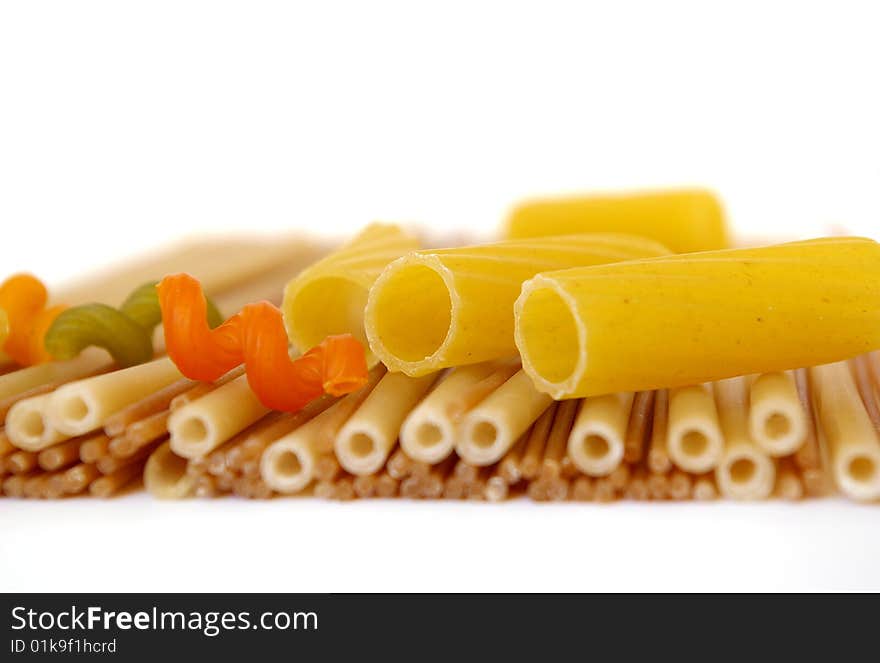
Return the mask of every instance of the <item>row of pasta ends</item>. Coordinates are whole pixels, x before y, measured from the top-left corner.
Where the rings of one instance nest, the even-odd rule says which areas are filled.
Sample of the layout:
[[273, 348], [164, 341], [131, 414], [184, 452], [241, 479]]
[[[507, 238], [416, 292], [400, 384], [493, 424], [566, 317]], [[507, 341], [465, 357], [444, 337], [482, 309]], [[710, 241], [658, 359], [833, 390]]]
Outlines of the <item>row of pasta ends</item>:
[[160, 498], [232, 493], [252, 497], [305, 493], [339, 498], [398, 495], [498, 500], [522, 492], [537, 500], [795, 497], [839, 492], [857, 501], [880, 500], [880, 245], [866, 238], [832, 237], [764, 246], [731, 248], [722, 206], [707, 190], [679, 190], [609, 196], [538, 200], [516, 207], [499, 242], [453, 248], [421, 248], [418, 237], [393, 224], [372, 224], [347, 243], [328, 251], [301, 239], [207, 241], [143, 260], [52, 298], [38, 278], [20, 273], [0, 284], [0, 419], [0, 479], [8, 496], [57, 497], [86, 493], [107, 497], [139, 482]]

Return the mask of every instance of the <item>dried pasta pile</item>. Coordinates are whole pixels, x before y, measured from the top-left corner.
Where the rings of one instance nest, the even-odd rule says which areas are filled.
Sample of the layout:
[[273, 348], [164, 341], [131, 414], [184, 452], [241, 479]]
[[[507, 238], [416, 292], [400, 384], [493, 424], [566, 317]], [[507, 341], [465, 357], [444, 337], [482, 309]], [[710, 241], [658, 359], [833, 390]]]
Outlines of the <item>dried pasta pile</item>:
[[880, 500], [880, 280], [880, 246], [868, 239], [830, 238], [766, 247], [730, 249], [718, 200], [703, 191], [649, 195], [540, 201], [516, 209], [500, 242], [444, 249], [420, 248], [418, 238], [393, 225], [374, 224], [336, 251], [295, 238], [271, 242], [243, 241], [184, 247], [49, 296], [35, 283], [20, 279], [0, 288], [0, 331], [8, 334], [0, 386], [0, 478], [4, 495], [15, 497], [111, 496], [143, 486], [158, 498], [307, 495], [336, 499], [392, 497], [502, 501], [522, 494], [536, 501], [791, 499], [839, 494], [860, 502]]

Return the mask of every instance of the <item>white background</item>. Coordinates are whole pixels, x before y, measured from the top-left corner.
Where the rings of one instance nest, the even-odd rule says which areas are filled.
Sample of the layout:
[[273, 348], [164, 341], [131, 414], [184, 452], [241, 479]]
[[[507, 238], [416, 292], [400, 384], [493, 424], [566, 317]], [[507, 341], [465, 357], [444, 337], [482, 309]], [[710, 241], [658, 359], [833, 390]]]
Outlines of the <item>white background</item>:
[[[26, 268], [53, 282], [184, 234], [244, 228], [270, 232], [295, 228], [341, 236], [376, 218], [490, 235], [516, 199], [532, 194], [699, 184], [720, 192], [740, 236], [804, 237], [841, 229], [877, 237], [880, 219], [880, 44], [872, 2], [537, 2], [349, 3], [153, 2], [13, 2], [0, 4], [0, 214], [3, 274]], [[0, 501], [0, 589], [287, 590], [880, 589], [880, 530], [877, 510], [834, 502], [798, 505], [627, 505], [319, 504], [309, 500], [159, 504], [137, 496], [106, 503], [70, 501], [58, 505]]]

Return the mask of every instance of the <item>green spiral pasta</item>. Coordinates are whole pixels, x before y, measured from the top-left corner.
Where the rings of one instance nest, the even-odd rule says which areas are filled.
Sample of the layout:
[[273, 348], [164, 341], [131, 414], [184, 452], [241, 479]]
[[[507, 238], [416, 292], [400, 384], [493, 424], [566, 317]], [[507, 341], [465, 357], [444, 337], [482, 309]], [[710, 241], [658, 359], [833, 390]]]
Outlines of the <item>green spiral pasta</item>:
[[[46, 334], [44, 340], [45, 348], [53, 358], [60, 360], [71, 359], [91, 345], [106, 349], [119, 367], [128, 367], [149, 361], [153, 356], [152, 336], [156, 325], [161, 324], [161, 312], [156, 291], [156, 281], [140, 285], [132, 292], [118, 309], [102, 304], [88, 304], [67, 309], [55, 319]], [[222, 322], [222, 316], [211, 300], [207, 298], [207, 311], [209, 323], [213, 329]]]
[[[161, 321], [161, 311], [156, 290], [157, 282], [149, 282], [138, 287], [127, 297], [120, 307], [120, 311], [151, 332]], [[211, 328], [219, 326], [223, 321], [223, 317], [210, 298], [206, 298], [208, 323]]]
[[149, 330], [153, 330], [155, 326], [161, 323], [161, 312], [156, 291], [156, 282], [150, 282], [142, 285], [132, 291], [119, 308], [120, 312], [126, 315], [142, 327]]
[[142, 363], [151, 359], [153, 355], [153, 346], [150, 332], [132, 319], [118, 310], [103, 304], [88, 304], [64, 310], [52, 323], [44, 339], [45, 348], [53, 358], [61, 360], [74, 358], [88, 346], [98, 346], [106, 349], [120, 367], [127, 367]]

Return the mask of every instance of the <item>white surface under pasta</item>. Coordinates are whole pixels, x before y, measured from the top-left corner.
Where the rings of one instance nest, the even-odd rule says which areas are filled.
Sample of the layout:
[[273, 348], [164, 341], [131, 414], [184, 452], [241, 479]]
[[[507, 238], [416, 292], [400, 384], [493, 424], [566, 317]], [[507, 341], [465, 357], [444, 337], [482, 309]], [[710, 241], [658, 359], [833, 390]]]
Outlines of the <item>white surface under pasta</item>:
[[[161, 503], [141, 493], [103, 502], [81, 499], [51, 502], [0, 499], [0, 566], [10, 571], [0, 576], [0, 591], [190, 591], [537, 591], [880, 590], [880, 528], [876, 527], [876, 509], [834, 499], [795, 504], [780, 503], [738, 504], [715, 502], [703, 504], [534, 504], [520, 498], [503, 504], [377, 500], [337, 503], [311, 499], [283, 499], [257, 503], [239, 499]], [[460, 555], [462, 541], [492, 563], [462, 567], [448, 562]], [[223, 555], [199, 555], [199, 564], [183, 563], [181, 555], [223, 549]], [[356, 540], [360, 562], [357, 566], [346, 563]], [[291, 573], [293, 567], [327, 569], [317, 574]], [[59, 546], [65, 549], [63, 564], [57, 557]], [[436, 571], [424, 574], [425, 564]]]

